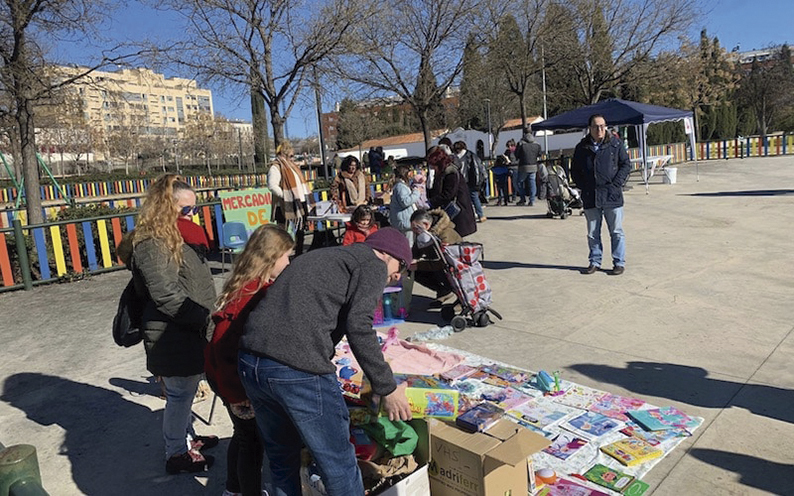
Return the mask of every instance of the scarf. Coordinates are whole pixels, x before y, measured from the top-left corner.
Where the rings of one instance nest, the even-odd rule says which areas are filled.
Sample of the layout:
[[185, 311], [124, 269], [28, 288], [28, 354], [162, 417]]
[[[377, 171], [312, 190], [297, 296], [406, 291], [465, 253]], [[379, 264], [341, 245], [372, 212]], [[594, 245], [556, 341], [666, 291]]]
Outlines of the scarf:
[[[281, 181], [279, 185], [283, 192], [283, 211], [286, 222], [294, 222], [300, 225], [305, 214], [303, 203], [313, 204], [313, 195], [309, 194], [303, 195], [296, 180], [297, 177], [302, 183], [302, 175], [299, 169], [292, 161], [285, 157], [277, 156], [276, 160], [281, 176]], [[309, 187], [304, 182], [305, 191], [309, 191]]]
[[[343, 171], [341, 175], [345, 185], [345, 189], [348, 195], [351, 205], [357, 206], [366, 203], [366, 188], [364, 174], [358, 171], [354, 174], [351, 175], [349, 172]], [[352, 180], [357, 179], [357, 186]]]
[[206, 254], [209, 250], [209, 243], [204, 229], [199, 225], [190, 220], [179, 218], [177, 221], [177, 226], [182, 236], [184, 242], [194, 250], [201, 257], [206, 257]]

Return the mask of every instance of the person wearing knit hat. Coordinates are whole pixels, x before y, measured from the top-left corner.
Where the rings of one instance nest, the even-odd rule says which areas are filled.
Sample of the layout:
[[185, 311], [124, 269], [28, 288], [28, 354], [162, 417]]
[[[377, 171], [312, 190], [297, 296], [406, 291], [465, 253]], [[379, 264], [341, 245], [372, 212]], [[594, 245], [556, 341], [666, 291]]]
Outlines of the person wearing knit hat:
[[254, 409], [257, 422], [269, 461], [276, 494], [300, 494], [300, 453], [304, 445], [311, 451], [329, 495], [362, 495], [364, 489], [353, 446], [350, 442], [348, 413], [336, 376], [336, 368], [332, 360], [336, 345], [345, 335], [359, 364], [370, 381], [373, 393], [379, 396], [383, 412], [392, 420], [411, 420], [411, 412], [404, 386], [398, 388], [390, 368], [384, 359], [373, 325], [374, 311], [387, 283], [398, 280], [412, 259], [412, 253], [406, 237], [394, 228], [384, 228], [373, 233], [362, 243], [314, 250], [295, 258], [251, 311], [245, 323], [240, 345], [238, 369], [242, 383]]

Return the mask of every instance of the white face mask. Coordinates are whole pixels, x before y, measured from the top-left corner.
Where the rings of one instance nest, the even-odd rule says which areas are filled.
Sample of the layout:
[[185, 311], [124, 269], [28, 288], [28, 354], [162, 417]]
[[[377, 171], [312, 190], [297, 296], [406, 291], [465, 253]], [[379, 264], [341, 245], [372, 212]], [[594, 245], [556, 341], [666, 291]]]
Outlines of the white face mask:
[[416, 236], [416, 244], [418, 248], [424, 248], [429, 246], [433, 244], [433, 238], [431, 234], [427, 231], [423, 231]]

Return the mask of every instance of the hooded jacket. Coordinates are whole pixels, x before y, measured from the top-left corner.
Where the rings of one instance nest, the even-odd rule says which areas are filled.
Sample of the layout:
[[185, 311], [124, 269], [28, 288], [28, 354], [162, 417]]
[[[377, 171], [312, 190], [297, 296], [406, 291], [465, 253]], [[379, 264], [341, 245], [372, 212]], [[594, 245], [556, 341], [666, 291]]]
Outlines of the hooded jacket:
[[630, 172], [630, 161], [627, 153], [620, 140], [609, 135], [597, 148], [589, 134], [577, 144], [574, 154], [571, 174], [576, 185], [582, 192], [583, 208], [614, 208], [623, 206], [623, 199], [622, 188]]

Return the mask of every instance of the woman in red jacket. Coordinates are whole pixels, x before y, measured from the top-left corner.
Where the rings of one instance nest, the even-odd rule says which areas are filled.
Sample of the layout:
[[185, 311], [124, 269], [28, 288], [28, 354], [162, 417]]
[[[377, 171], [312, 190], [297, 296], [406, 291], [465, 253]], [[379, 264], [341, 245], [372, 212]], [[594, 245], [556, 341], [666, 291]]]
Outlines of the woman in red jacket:
[[248, 314], [264, 296], [267, 289], [289, 263], [289, 258], [295, 243], [285, 229], [272, 225], [266, 225], [259, 228], [253, 233], [244, 250], [235, 263], [232, 274], [227, 281], [219, 298], [216, 312], [212, 316], [215, 326], [212, 338], [205, 350], [205, 367], [207, 379], [227, 407], [233, 426], [233, 433], [227, 453], [227, 478], [225, 495], [262, 495], [261, 480], [263, 448], [258, 436], [257, 426], [253, 411], [238, 376], [238, 346]]

